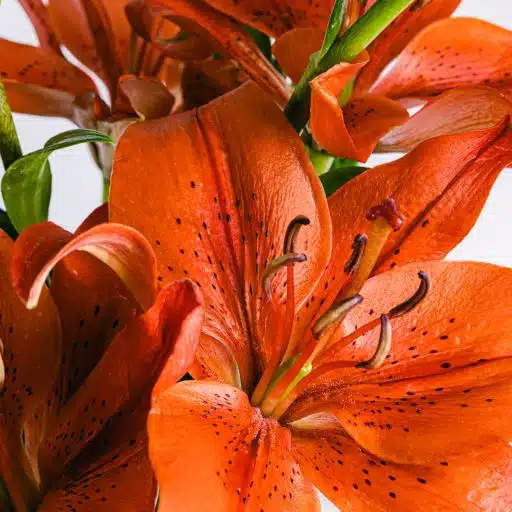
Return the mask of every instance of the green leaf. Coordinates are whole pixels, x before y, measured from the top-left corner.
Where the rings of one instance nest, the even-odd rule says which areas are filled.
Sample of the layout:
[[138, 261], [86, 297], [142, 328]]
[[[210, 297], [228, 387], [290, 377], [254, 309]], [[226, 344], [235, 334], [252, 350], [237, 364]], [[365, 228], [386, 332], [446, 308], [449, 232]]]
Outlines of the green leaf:
[[335, 0], [325, 34], [323, 43], [318, 56], [318, 60], [321, 60], [327, 53], [339, 35], [344, 20], [347, 12], [348, 0]]
[[21, 157], [10, 166], [5, 173], [2, 180], [2, 194], [7, 210], [7, 214], [17, 231], [21, 233], [24, 229], [33, 224], [47, 220], [51, 193], [52, 178], [49, 160], [50, 155], [55, 151], [83, 143], [100, 142], [114, 144], [113, 140], [104, 134], [93, 130], [78, 129], [65, 132], [53, 137], [46, 143], [44, 148]]
[[17, 158], [21, 157], [22, 153], [12, 116], [11, 110], [7, 100], [7, 95], [3, 84], [0, 78], [0, 157], [2, 158], [5, 168], [9, 167]]
[[338, 190], [342, 186], [355, 177], [367, 170], [367, 168], [362, 166], [347, 165], [343, 165], [332, 168], [329, 172], [319, 176], [327, 196], [328, 197]]
[[14, 509], [4, 482], [1, 476], [0, 477], [0, 510], [7, 512], [12, 512]]

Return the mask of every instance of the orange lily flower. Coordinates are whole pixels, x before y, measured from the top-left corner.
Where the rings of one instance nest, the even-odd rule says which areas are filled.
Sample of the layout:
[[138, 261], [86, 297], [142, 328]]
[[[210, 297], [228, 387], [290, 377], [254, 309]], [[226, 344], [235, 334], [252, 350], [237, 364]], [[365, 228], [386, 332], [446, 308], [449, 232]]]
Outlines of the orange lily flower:
[[[459, 5], [461, 0], [417, 0], [387, 28], [355, 63], [340, 63], [311, 82], [312, 91], [310, 129], [318, 145], [333, 155], [365, 162], [382, 137], [394, 128], [407, 122], [408, 112], [395, 100], [432, 96], [461, 85], [488, 85], [506, 93], [512, 82], [508, 79], [512, 41], [509, 31], [479, 20], [448, 18]], [[150, 5], [166, 6], [200, 24], [207, 12], [211, 23], [203, 29], [210, 33], [219, 30], [217, 24], [238, 21], [237, 31], [245, 23], [277, 39], [271, 50], [286, 73], [294, 82], [298, 82], [308, 63], [310, 55], [320, 48], [333, 2], [329, 0], [316, 2], [294, 1], [289, 2], [212, 0], [198, 3], [188, 0], [146, 0]], [[370, 0], [362, 8], [360, 0], [349, 0], [343, 31], [376, 2]], [[341, 106], [339, 101], [342, 93], [353, 82], [354, 88], [352, 99]], [[257, 73], [250, 63], [240, 61], [243, 68], [253, 79]], [[388, 64], [400, 54], [390, 72], [379, 77]], [[225, 42], [228, 53], [233, 45]], [[273, 90], [276, 98], [282, 97], [278, 91]]]
[[[123, 0], [109, 1], [99, 0], [70, 2], [66, 0], [50, 0], [46, 6], [41, 0], [20, 0], [38, 35], [40, 46], [36, 47], [0, 39], [0, 50], [4, 56], [2, 64], [2, 78], [5, 84], [11, 106], [14, 111], [31, 114], [66, 117], [83, 127], [108, 129], [101, 122], [139, 115], [145, 119], [170, 113], [175, 101], [173, 95], [177, 80], [176, 63], [168, 60], [156, 49], [152, 48], [148, 51], [146, 39], [136, 37], [131, 28], [126, 13], [135, 23], [143, 16], [138, 8], [139, 0]], [[62, 47], [66, 47], [80, 63], [98, 76], [109, 91], [112, 103], [111, 108], [104, 104], [97, 94], [96, 86], [89, 76], [65, 58]], [[154, 16], [139, 22], [147, 27], [147, 38], [169, 31], [174, 35], [180, 30], [175, 26], [163, 25]]]
[[[0, 307], [0, 366], [4, 369], [0, 384], [0, 483], [5, 484], [16, 511], [23, 512], [37, 509], [43, 511], [70, 510], [95, 511], [103, 509], [132, 511], [153, 510], [156, 496], [156, 484], [148, 457], [146, 424], [151, 390], [160, 374], [169, 383], [175, 383], [190, 365], [199, 336], [203, 313], [202, 301], [189, 281], [180, 281], [163, 288], [156, 297], [155, 259], [149, 243], [133, 229], [112, 224], [97, 224], [105, 220], [105, 210], [99, 210], [73, 235], [51, 223], [35, 225], [24, 231], [14, 244], [5, 234], [0, 233], [0, 287], [2, 300]], [[47, 288], [45, 281], [52, 269], [51, 286]], [[9, 506], [0, 500], [1, 508]]]
[[250, 83], [198, 110], [130, 127], [121, 139], [116, 154], [111, 192], [111, 221], [128, 223], [145, 234], [156, 251], [160, 285], [184, 276], [196, 282], [205, 296], [205, 323], [192, 375], [206, 380], [184, 382], [155, 390], [149, 421], [150, 453], [160, 487], [159, 510], [224, 511], [246, 506], [248, 510], [319, 510], [313, 484], [342, 510], [409, 510], [428, 501], [432, 510], [507, 509], [512, 495], [506, 475], [512, 464], [510, 448], [505, 442], [511, 434], [510, 314], [512, 271], [486, 264], [426, 261], [443, 258], [470, 230], [497, 175], [512, 159], [511, 133], [507, 120], [484, 130], [442, 136], [423, 142], [402, 159], [364, 172], [327, 200], [301, 141], [272, 100]]

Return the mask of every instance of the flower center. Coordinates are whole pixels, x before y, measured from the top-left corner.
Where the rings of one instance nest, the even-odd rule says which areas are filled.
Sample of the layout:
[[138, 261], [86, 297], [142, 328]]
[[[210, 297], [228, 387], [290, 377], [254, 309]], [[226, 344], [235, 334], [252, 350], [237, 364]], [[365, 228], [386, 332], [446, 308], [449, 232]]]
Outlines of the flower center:
[[276, 258], [267, 268], [263, 276], [264, 288], [268, 298], [272, 300], [272, 278], [286, 266], [287, 276], [287, 292], [285, 321], [280, 324], [273, 353], [255, 389], [251, 399], [253, 406], [260, 408], [264, 416], [279, 419], [310, 382], [325, 373], [340, 368], [354, 366], [353, 362], [336, 361], [314, 366], [315, 361], [321, 353], [326, 361], [354, 341], [380, 325], [380, 338], [374, 354], [370, 359], [355, 364], [357, 368], [371, 369], [381, 367], [391, 349], [392, 339], [392, 329], [391, 320], [409, 312], [421, 302], [429, 290], [429, 278], [424, 272], [419, 272], [420, 284], [414, 295], [402, 303], [348, 335], [344, 335], [342, 323], [347, 314], [364, 301], [359, 292], [373, 271], [391, 232], [399, 230], [403, 222], [393, 199], [386, 199], [383, 203], [371, 208], [366, 216], [372, 223], [369, 237], [363, 234], [355, 237], [352, 254], [345, 266], [345, 272], [351, 280], [343, 286], [333, 304], [306, 332], [302, 341], [295, 347], [290, 346], [295, 315], [294, 280], [294, 266], [307, 260], [307, 255], [296, 251], [296, 238], [301, 227], [310, 223], [305, 217], [298, 217], [290, 224], [285, 239], [283, 256]]

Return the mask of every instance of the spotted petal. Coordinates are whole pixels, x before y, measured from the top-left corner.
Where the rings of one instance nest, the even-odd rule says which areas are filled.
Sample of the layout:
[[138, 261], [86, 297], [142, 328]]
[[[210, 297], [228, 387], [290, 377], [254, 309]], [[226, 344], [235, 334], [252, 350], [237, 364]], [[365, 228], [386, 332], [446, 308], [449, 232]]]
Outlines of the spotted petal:
[[450, 511], [470, 510], [505, 511], [511, 506], [512, 490], [507, 476], [512, 468], [512, 450], [508, 444], [497, 442], [470, 452], [459, 458], [450, 457], [437, 461], [430, 466], [399, 465], [376, 457], [358, 446], [353, 440], [338, 432], [326, 432], [319, 435], [301, 434], [294, 437], [294, 448], [306, 476], [339, 508], [361, 512], [371, 510], [421, 510], [427, 502], [429, 510]]
[[47, 433], [45, 442], [40, 451], [41, 464], [47, 477], [60, 473], [101, 431], [106, 422], [120, 411], [124, 411], [128, 414], [146, 400], [146, 411], [149, 411], [149, 396], [158, 379], [163, 378], [165, 383], [175, 383], [185, 372], [193, 360], [199, 336], [203, 314], [202, 302], [194, 286], [188, 281], [177, 281], [162, 290], [153, 306], [143, 315], [131, 319], [120, 333], [114, 338], [100, 361], [67, 403], [62, 407]]
[[369, 359], [376, 349], [378, 333], [374, 332], [352, 343], [347, 348], [326, 352], [319, 363], [337, 360], [350, 362], [346, 368], [333, 371], [314, 381], [297, 403], [290, 414], [294, 419], [320, 410], [333, 413], [352, 437], [365, 448], [377, 455], [396, 462], [423, 464], [441, 460], [447, 455], [463, 455], [469, 447], [485, 443], [486, 436], [495, 436], [507, 440], [511, 437], [512, 345], [509, 335], [511, 326], [512, 270], [491, 265], [474, 263], [432, 262], [412, 265], [376, 276], [361, 290], [366, 302], [347, 319], [348, 326], [361, 326], [411, 296], [418, 285], [417, 273], [421, 269], [430, 276], [431, 288], [425, 299], [411, 312], [393, 320], [393, 340], [391, 352], [381, 368], [370, 370], [356, 368], [355, 363]]
[[[10, 270], [13, 241], [4, 233], [0, 231], [0, 335], [1, 355], [4, 365], [5, 379], [0, 390], [0, 459], [2, 463], [0, 472], [7, 485], [15, 504], [21, 510], [25, 510], [24, 500], [28, 497], [34, 498], [30, 491], [30, 483], [28, 475], [37, 468], [36, 454], [41, 433], [44, 429], [52, 406], [53, 391], [58, 374], [58, 365], [61, 349], [61, 335], [58, 312], [47, 290], [43, 290], [38, 307], [32, 311], [27, 310], [16, 295], [10, 279]], [[22, 436], [26, 440], [22, 444]]]
[[[302, 144], [276, 105], [253, 84], [248, 84], [196, 111], [130, 127], [119, 143], [111, 187], [111, 217], [113, 221], [126, 223], [139, 229], [152, 243], [158, 258], [160, 282], [164, 283], [184, 275], [188, 276], [200, 285], [208, 304], [204, 333], [228, 346], [239, 365], [243, 384], [248, 384], [254, 376], [253, 352], [264, 361], [269, 358], [276, 341], [270, 334], [281, 318], [264, 295], [262, 279], [265, 266], [282, 253], [287, 227], [299, 214], [310, 218], [311, 224], [304, 227], [297, 241], [297, 249], [307, 253], [308, 261], [297, 266], [297, 304], [301, 303], [325, 267], [330, 251], [330, 226], [325, 196]], [[280, 300], [283, 280], [275, 278], [275, 301]]]
[[[148, 423], [150, 442], [150, 454], [160, 487], [160, 507], [163, 512], [174, 510], [178, 507], [192, 511], [208, 509], [214, 512], [236, 509], [243, 506], [253, 510], [267, 510], [271, 511], [292, 510], [303, 511], [318, 510], [317, 499], [312, 488], [304, 481], [299, 468], [291, 453], [290, 433], [274, 421], [266, 422], [259, 411], [250, 405], [247, 395], [240, 390], [227, 385], [201, 381], [179, 383], [162, 394], [154, 401]], [[197, 481], [202, 482], [200, 487], [196, 486]]]
[[198, 35], [205, 37], [222, 49], [230, 57], [237, 61], [248, 75], [265, 90], [273, 95], [278, 102], [285, 104], [290, 94], [289, 89], [283, 78], [261, 52], [255, 42], [241, 25], [231, 18], [214, 9], [204, 2], [195, 2], [188, 0], [148, 0], [149, 5], [161, 6], [169, 9], [169, 16], [178, 23], [180, 16], [194, 22], [197, 26]]
[[426, 98], [436, 95], [445, 90], [462, 85], [473, 85], [484, 84], [498, 89], [509, 95], [512, 87], [511, 57], [512, 43], [512, 32], [500, 27], [481, 20], [468, 18], [452, 18], [440, 21], [429, 26], [414, 39], [409, 44], [372, 88], [372, 92], [385, 95], [391, 98]]
[[[358, 76], [355, 89], [357, 95], [367, 93], [388, 63], [398, 55], [417, 34], [434, 22], [449, 17], [460, 4], [462, 0], [430, 0], [426, 2], [421, 1], [415, 2], [382, 33], [368, 48], [371, 58], [370, 62]], [[373, 2], [367, 2], [367, 8]]]
[[408, 117], [407, 110], [397, 103], [387, 98], [373, 95], [367, 95], [353, 99], [342, 109], [339, 102], [342, 93], [358, 72], [367, 62], [363, 57], [359, 63], [340, 63], [318, 77], [311, 82], [311, 114], [310, 125], [312, 134], [317, 143], [331, 154], [341, 157], [366, 162], [380, 138], [394, 127], [403, 123]]
[[482, 86], [472, 86], [468, 87], [460, 87], [446, 91], [428, 104], [401, 126], [395, 128], [381, 139], [377, 150], [394, 152], [409, 151], [425, 140], [438, 136], [490, 128], [512, 114], [512, 103], [506, 99], [503, 95], [494, 89]]
[[349, 277], [343, 269], [351, 254], [353, 240], [358, 233], [369, 233], [370, 223], [365, 217], [369, 208], [380, 203], [388, 197], [393, 197], [404, 220], [404, 226], [396, 233], [391, 234], [374, 271], [378, 272], [414, 261], [441, 259], [465, 237], [476, 221], [494, 182], [503, 168], [512, 161], [511, 141], [512, 133], [508, 128], [501, 135], [503, 127], [503, 122], [495, 127], [480, 131], [437, 137], [422, 143], [404, 157], [369, 170], [349, 182], [329, 198], [329, 204], [333, 226], [333, 254], [328, 268], [315, 291], [300, 313], [296, 329], [299, 336], [311, 323], [312, 319], [323, 312], [332, 302]]

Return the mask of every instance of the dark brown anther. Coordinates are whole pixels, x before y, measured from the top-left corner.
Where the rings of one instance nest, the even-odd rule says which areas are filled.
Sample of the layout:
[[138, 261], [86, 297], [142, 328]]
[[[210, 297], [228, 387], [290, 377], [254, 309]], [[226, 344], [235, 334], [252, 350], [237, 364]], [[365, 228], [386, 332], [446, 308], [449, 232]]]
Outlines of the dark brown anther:
[[271, 289], [272, 280], [276, 273], [286, 266], [292, 265], [296, 263], [301, 263], [307, 260], [306, 254], [302, 253], [289, 253], [275, 259], [268, 265], [263, 274], [262, 279], [263, 287], [267, 297], [270, 301], [272, 298], [272, 287]]
[[292, 220], [288, 226], [285, 236], [283, 253], [286, 254], [295, 252], [295, 245], [296, 239], [300, 230], [302, 226], [306, 226], [310, 224], [310, 220], [305, 216], [299, 215]]
[[312, 329], [313, 336], [318, 339], [325, 330], [332, 325], [342, 319], [357, 306], [362, 303], [364, 299], [361, 295], [357, 294], [334, 305], [316, 321]]
[[371, 221], [376, 220], [380, 218], [384, 218], [388, 223], [394, 231], [398, 231], [403, 224], [404, 220], [398, 211], [395, 200], [391, 198], [386, 198], [381, 204], [371, 207], [366, 214], [366, 218]]
[[425, 272], [421, 271], [417, 274], [420, 279], [420, 284], [417, 290], [414, 295], [404, 302], [396, 306], [389, 311], [389, 318], [395, 318], [400, 317], [414, 309], [426, 296], [430, 288], [430, 280], [428, 276]]
[[353, 251], [350, 257], [346, 263], [344, 268], [344, 272], [348, 275], [353, 275], [358, 268], [360, 264], [366, 247], [368, 242], [368, 237], [364, 234], [359, 234], [355, 236], [353, 247]]
[[380, 318], [381, 324], [381, 328], [379, 341], [377, 349], [372, 358], [367, 361], [361, 362], [356, 365], [357, 368], [372, 369], [379, 368], [385, 362], [386, 356], [391, 352], [392, 336], [392, 328], [390, 318], [386, 315], [382, 315]]

